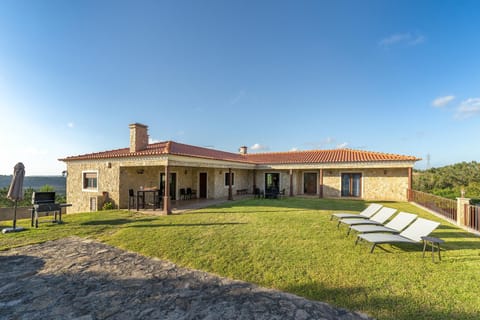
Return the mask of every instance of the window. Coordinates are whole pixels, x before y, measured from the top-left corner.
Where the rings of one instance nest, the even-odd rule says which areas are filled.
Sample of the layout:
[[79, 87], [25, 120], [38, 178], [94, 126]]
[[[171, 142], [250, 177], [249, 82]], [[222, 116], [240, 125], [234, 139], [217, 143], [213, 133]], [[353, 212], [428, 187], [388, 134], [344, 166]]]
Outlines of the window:
[[362, 174], [360, 173], [342, 173], [341, 192], [342, 197], [361, 197], [361, 182]]
[[[225, 175], [225, 186], [229, 186], [230, 184], [230, 176], [229, 172], [226, 172]], [[231, 185], [234, 186], [234, 174], [235, 173], [231, 172]]]
[[98, 172], [84, 172], [82, 173], [83, 177], [82, 179], [83, 181], [83, 190], [93, 191], [97, 191], [98, 190], [97, 188]]

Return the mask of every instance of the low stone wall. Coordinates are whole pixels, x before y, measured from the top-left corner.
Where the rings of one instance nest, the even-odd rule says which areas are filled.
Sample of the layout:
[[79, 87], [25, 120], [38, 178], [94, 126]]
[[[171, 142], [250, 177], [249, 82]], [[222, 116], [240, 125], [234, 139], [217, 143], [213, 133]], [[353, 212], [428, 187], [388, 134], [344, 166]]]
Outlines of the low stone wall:
[[[0, 221], [12, 221], [13, 219], [14, 209], [13, 207], [11, 208], [0, 208]], [[18, 207], [17, 209], [16, 216], [17, 220], [20, 219], [27, 219], [31, 218], [31, 216], [30, 209], [33, 207]], [[66, 212], [66, 208], [62, 208], [62, 215], [67, 213]]]
[[[13, 220], [14, 209], [13, 207], [11, 208], [0, 208], [0, 221], [4, 221]], [[16, 213], [16, 214], [17, 219], [23, 219], [30, 218], [31, 216], [30, 209], [33, 207], [18, 207]]]

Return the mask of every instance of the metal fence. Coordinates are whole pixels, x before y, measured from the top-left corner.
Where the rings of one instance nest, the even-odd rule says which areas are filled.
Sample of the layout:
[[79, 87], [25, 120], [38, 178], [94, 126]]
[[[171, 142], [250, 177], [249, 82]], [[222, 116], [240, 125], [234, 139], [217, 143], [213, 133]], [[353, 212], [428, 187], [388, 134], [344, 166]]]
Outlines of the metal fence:
[[468, 205], [465, 205], [464, 216], [466, 226], [475, 230], [480, 231], [480, 225], [479, 221], [480, 215], [480, 206], [470, 205], [466, 204]]
[[[409, 201], [411, 201], [419, 204], [434, 211], [439, 214], [449, 219], [456, 221], [457, 219], [457, 201], [418, 191], [409, 189], [408, 193]], [[478, 217], [478, 209], [477, 211], [477, 219]], [[477, 226], [478, 224], [478, 218], [477, 220]]]

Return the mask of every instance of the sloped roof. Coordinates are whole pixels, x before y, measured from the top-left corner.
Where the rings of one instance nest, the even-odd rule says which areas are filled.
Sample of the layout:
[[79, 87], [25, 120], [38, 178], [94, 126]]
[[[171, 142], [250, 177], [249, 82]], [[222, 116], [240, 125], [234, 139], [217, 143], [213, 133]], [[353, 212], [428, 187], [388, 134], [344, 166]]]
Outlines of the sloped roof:
[[295, 164], [318, 163], [366, 162], [391, 161], [414, 161], [421, 160], [416, 157], [384, 153], [347, 149], [319, 150], [280, 152], [249, 154], [245, 155], [179, 143], [172, 141], [167, 141], [147, 145], [147, 149], [136, 152], [130, 152], [129, 148], [125, 148], [94, 153], [72, 156], [62, 159], [61, 161], [102, 159], [132, 157], [139, 157], [157, 155], [176, 155], [208, 159], [258, 164]]
[[385, 153], [367, 151], [348, 149], [333, 149], [331, 150], [314, 150], [302, 151], [282, 152], [268, 153], [250, 154], [246, 155], [247, 159], [258, 164], [287, 164], [310, 163], [334, 163], [357, 162], [399, 161], [416, 161], [421, 159], [412, 156], [408, 156]]

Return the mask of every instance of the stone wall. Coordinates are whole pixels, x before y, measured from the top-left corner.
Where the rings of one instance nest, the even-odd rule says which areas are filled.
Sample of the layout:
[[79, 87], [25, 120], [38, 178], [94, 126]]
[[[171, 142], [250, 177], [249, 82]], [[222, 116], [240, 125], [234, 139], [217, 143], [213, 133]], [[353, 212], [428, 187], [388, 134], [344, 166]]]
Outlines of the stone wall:
[[375, 200], [396, 201], [407, 201], [408, 175], [408, 168], [389, 168], [385, 169], [355, 169], [333, 170], [324, 170], [324, 198], [336, 198], [341, 197], [341, 174], [347, 172], [362, 173], [362, 199], [371, 201]]
[[[108, 192], [109, 197], [118, 204], [119, 190], [119, 168], [118, 163], [90, 161], [84, 162], [76, 162], [68, 164], [68, 169], [66, 189], [67, 202], [72, 204], [72, 207], [67, 208], [67, 212], [76, 212], [95, 211], [103, 206], [103, 192]], [[83, 190], [83, 172], [86, 171], [98, 172], [97, 179], [97, 190]], [[91, 208], [92, 200], [97, 203], [96, 208]]]
[[[7, 221], [6, 223], [2, 223], [2, 227], [7, 226], [9, 226], [8, 221], [13, 222], [14, 208], [0, 208], [0, 221]], [[30, 219], [31, 217], [31, 211], [32, 207], [17, 207], [16, 216], [17, 220], [22, 219]], [[39, 213], [39, 217], [43, 217], [48, 215], [51, 216], [53, 215], [53, 212], [47, 213], [45, 213], [41, 212], [43, 213]], [[66, 213], [66, 208], [61, 208], [62, 212], [62, 214]]]
[[[68, 163], [67, 189], [67, 202], [73, 205], [67, 209], [67, 212], [83, 212], [101, 208], [106, 196], [113, 202], [116, 208], [128, 208], [128, 189], [138, 190], [142, 187], [160, 187], [160, 174], [164, 172], [165, 159], [158, 159], [153, 163], [144, 163], [140, 160], [132, 159], [105, 161], [76, 161]], [[408, 187], [408, 168], [364, 168], [360, 167], [356, 169], [323, 169], [323, 193], [325, 198], [339, 198], [341, 194], [341, 174], [345, 172], [357, 172], [362, 174], [362, 199], [371, 200], [407, 201], [406, 191]], [[199, 175], [202, 171], [207, 173], [207, 199], [228, 197], [228, 188], [225, 184], [225, 174], [229, 168], [210, 168], [179, 166], [170, 166], [169, 171], [176, 174], [176, 199], [180, 199], [180, 188], [190, 188], [197, 190], [199, 196]], [[280, 173], [280, 190], [285, 189], [285, 194], [290, 195], [290, 170], [280, 169], [268, 169], [264, 170], [255, 170], [256, 186], [264, 191], [265, 186], [265, 172]], [[253, 189], [253, 170], [235, 168], [231, 170], [235, 175], [234, 184], [232, 189], [234, 197], [238, 189], [246, 189], [251, 193]], [[319, 184], [319, 168], [293, 170], [293, 195], [302, 195], [304, 191], [304, 172], [315, 172]], [[98, 172], [98, 188], [94, 190], [82, 190], [83, 176], [84, 171], [93, 171]], [[92, 199], [96, 200], [97, 206], [91, 209]], [[317, 195], [320, 191], [317, 186]]]
[[[234, 169], [233, 168], [232, 173], [234, 173], [234, 185], [232, 185], [232, 194], [234, 197], [237, 193], [237, 190], [246, 189], [250, 193], [252, 192], [253, 184], [253, 175], [252, 170]], [[228, 169], [212, 169], [212, 174], [214, 182], [212, 196], [214, 198], [221, 198], [228, 197], [229, 186], [225, 184], [225, 174], [228, 173]]]

